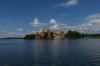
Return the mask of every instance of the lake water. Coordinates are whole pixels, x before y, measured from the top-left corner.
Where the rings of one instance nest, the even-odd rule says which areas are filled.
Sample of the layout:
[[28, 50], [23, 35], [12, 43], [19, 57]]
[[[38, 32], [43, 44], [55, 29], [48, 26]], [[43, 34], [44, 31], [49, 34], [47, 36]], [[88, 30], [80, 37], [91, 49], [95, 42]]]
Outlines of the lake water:
[[21, 40], [17, 39], [18, 40], [12, 39], [14, 40], [0, 40], [0, 66], [100, 66], [100, 39], [90, 39], [88, 40], [80, 39], [66, 40], [68, 39], [60, 40], [25, 40], [19, 39]]

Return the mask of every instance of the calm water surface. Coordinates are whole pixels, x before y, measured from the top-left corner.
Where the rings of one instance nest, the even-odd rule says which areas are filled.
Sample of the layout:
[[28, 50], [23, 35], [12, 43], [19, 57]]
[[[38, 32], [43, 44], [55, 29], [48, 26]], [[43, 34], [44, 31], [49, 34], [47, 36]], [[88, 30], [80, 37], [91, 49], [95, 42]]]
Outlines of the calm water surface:
[[0, 66], [100, 66], [100, 39], [90, 39], [88, 40], [80, 39], [66, 40], [68, 39], [60, 40], [20, 40], [16, 39], [18, 40], [12, 39], [14, 40], [0, 40]]

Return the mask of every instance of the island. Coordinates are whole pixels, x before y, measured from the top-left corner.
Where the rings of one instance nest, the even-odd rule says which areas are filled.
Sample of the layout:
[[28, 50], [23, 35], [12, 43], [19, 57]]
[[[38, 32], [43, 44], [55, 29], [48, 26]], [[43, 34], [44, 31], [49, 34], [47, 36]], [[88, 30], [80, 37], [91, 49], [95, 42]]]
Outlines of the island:
[[61, 29], [59, 32], [60, 33], [53, 32], [55, 31], [50, 31], [50, 29], [47, 29], [45, 32], [44, 28], [40, 33], [38, 32], [37, 32], [34, 34], [29, 34], [25, 35], [24, 39], [63, 39], [68, 38], [66, 39], [79, 38], [84, 38], [86, 35], [82, 33], [80, 33], [76, 31], [71, 31], [70, 29], [67, 33], [63, 32], [65, 31]]

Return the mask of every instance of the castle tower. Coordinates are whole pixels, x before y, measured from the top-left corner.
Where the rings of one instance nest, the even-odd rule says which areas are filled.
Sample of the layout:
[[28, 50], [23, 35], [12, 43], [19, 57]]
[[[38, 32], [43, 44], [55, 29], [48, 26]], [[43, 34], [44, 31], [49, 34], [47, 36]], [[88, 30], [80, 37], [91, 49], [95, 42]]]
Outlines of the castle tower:
[[43, 37], [45, 32], [44, 28], [41, 33], [41, 37]]
[[38, 32], [36, 32], [35, 35], [35, 37], [38, 37]]
[[50, 37], [50, 29], [47, 29], [48, 37]]
[[55, 32], [53, 30], [53, 35], [55, 38]]
[[61, 28], [60, 34], [60, 38], [66, 38], [64, 36], [64, 32]]
[[40, 39], [40, 36], [38, 32], [36, 32], [35, 35], [35, 39]]

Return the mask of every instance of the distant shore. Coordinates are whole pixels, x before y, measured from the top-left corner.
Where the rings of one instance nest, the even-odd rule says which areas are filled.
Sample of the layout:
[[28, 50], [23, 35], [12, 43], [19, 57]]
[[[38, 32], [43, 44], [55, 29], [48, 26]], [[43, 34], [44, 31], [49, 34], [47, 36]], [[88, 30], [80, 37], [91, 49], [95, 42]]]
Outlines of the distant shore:
[[14, 37], [10, 37], [8, 38], [0, 38], [1, 39], [25, 39], [23, 38], [18, 38]]

